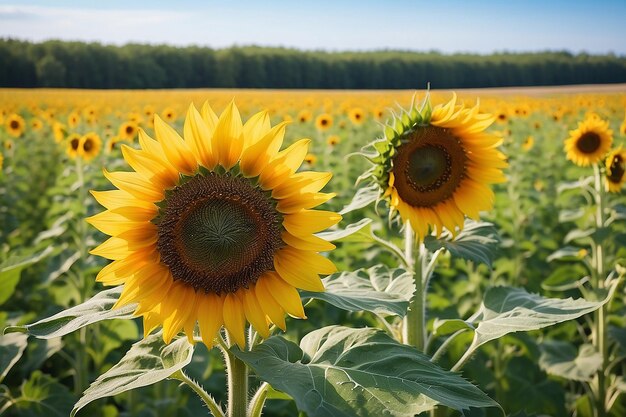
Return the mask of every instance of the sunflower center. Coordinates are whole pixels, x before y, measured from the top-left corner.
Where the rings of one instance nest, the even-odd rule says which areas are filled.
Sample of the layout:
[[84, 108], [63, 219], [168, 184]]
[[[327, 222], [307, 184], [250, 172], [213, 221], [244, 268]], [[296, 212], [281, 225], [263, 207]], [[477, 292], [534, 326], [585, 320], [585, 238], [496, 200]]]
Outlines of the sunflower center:
[[621, 156], [617, 155], [613, 159], [611, 163], [610, 170], [610, 175], [608, 175], [609, 180], [614, 183], [620, 183], [626, 172], [626, 165], [624, 161]]
[[282, 245], [280, 226], [281, 219], [271, 202], [261, 191], [242, 178], [214, 174], [210, 173], [205, 176], [199, 175], [168, 193], [166, 206], [158, 224], [158, 239], [157, 246], [161, 255], [161, 261], [168, 266], [175, 280], [181, 280], [195, 289], [218, 294], [232, 292], [255, 283], [262, 273], [273, 269], [274, 254]]
[[12, 120], [10, 123], [10, 128], [13, 129], [18, 129], [19, 127], [19, 122], [15, 120]]
[[93, 143], [91, 139], [86, 139], [85, 143], [83, 144], [83, 148], [85, 152], [89, 152], [93, 147]]
[[410, 137], [408, 142], [401, 145], [394, 160], [394, 168], [395, 186], [401, 198], [406, 202], [415, 207], [432, 207], [450, 198], [465, 176], [465, 166], [467, 158], [462, 144], [449, 130], [432, 126], [420, 128]]
[[79, 146], [79, 139], [75, 138], [71, 140], [71, 146], [73, 150], [77, 150]]
[[126, 133], [129, 134], [133, 133], [134, 129], [132, 126], [127, 126], [126, 129]]
[[583, 153], [591, 154], [597, 151], [601, 144], [601, 139], [597, 133], [591, 132], [586, 132], [580, 137], [576, 143], [577, 148]]

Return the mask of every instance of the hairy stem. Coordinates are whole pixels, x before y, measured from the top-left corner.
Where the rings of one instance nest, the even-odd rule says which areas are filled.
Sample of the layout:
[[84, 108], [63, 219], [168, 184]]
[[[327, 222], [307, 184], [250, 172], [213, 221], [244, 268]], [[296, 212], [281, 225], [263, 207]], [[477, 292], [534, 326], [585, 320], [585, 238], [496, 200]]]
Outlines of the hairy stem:
[[426, 339], [425, 319], [426, 317], [426, 292], [423, 271], [423, 263], [425, 259], [425, 247], [420, 242], [416, 262], [415, 255], [416, 246], [414, 238], [414, 234], [409, 222], [405, 224], [405, 256], [408, 270], [413, 273], [415, 288], [415, 295], [410, 303], [408, 312], [404, 319], [403, 338], [404, 343], [413, 346], [423, 353]]

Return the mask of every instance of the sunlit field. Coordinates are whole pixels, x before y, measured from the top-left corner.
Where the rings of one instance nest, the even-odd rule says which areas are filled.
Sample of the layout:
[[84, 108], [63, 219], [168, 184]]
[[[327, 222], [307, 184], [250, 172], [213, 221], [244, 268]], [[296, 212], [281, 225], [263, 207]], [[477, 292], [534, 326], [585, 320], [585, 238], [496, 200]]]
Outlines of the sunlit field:
[[[461, 416], [539, 415], [601, 417], [626, 415], [626, 198], [625, 189], [626, 94], [618, 89], [568, 91], [556, 89], [470, 90], [451, 91], [181, 90], [0, 90], [0, 329], [8, 329], [0, 339], [0, 416], [68, 416], [73, 409], [80, 416], [152, 416], [247, 415], [220, 408], [228, 402], [234, 364], [247, 363], [243, 393], [250, 416], [377, 416]], [[111, 237], [142, 231], [135, 223], [141, 214], [97, 192], [124, 188], [104, 176], [110, 172], [147, 170], [161, 147], [145, 156], [150, 137], [163, 141], [169, 124], [185, 141], [231, 124], [219, 116], [233, 111], [233, 99], [247, 135], [286, 122], [282, 148], [296, 149], [283, 158], [288, 178], [302, 171], [331, 172], [333, 178], [321, 189], [300, 192], [329, 214], [323, 228], [311, 216], [298, 225], [309, 234], [308, 240], [290, 235], [280, 244], [315, 251], [316, 257], [292, 264], [320, 273], [326, 292], [287, 279], [289, 290], [299, 289], [306, 317], [282, 301], [277, 286], [251, 300], [241, 295], [242, 313], [224, 313], [217, 322], [201, 321], [213, 312], [178, 298], [172, 306], [157, 303], [146, 315], [135, 310], [138, 292], [151, 290], [147, 281], [124, 293], [129, 303], [116, 303], [126, 279], [105, 277], [100, 271], [111, 261], [123, 259], [124, 248], [94, 249]], [[488, 190], [466, 198], [467, 209], [434, 215], [430, 208], [408, 215], [394, 197], [393, 185], [403, 198], [400, 180], [388, 163], [400, 160], [407, 135], [429, 123], [432, 111], [444, 120], [459, 109], [468, 109], [457, 119], [476, 120], [463, 129], [462, 156], [447, 152], [440, 180], [473, 178], [495, 193], [491, 210]], [[260, 177], [261, 195], [289, 194], [259, 173], [246, 175], [245, 149], [257, 142], [244, 138], [241, 165], [230, 147], [218, 151], [220, 162], [232, 158], [234, 168], [215, 163], [218, 175]], [[213, 170], [200, 162], [186, 172], [184, 145], [162, 145], [183, 187], [196, 170]], [[159, 202], [174, 193], [152, 198], [139, 182], [129, 199], [142, 200], [141, 208], [167, 218], [168, 212]], [[425, 182], [446, 145], [433, 143], [433, 163], [414, 175], [419, 189], [435, 186]], [[295, 200], [276, 206], [285, 218], [315, 205]], [[494, 136], [488, 147], [494, 156], [483, 160], [470, 146]], [[140, 227], [158, 228], [160, 246], [166, 231], [154, 215]], [[464, 183], [459, 181], [444, 197], [457, 196]], [[424, 324], [416, 335], [405, 329], [412, 322]], [[229, 304], [218, 290], [219, 308], [227, 311]], [[154, 290], [177, 295], [175, 286]], [[111, 217], [96, 216], [108, 208]], [[246, 120], [265, 120], [253, 126]], [[254, 150], [262, 156], [266, 146]]]

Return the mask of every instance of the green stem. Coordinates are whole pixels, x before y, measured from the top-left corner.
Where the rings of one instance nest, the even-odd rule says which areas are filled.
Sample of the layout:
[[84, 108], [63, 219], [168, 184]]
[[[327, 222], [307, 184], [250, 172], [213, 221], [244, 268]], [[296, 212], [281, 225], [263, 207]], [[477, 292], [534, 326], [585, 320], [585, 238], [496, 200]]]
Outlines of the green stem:
[[226, 417], [221, 407], [217, 403], [213, 397], [209, 394], [195, 381], [190, 378], [181, 370], [176, 372], [170, 377], [180, 381], [184, 383], [192, 389], [203, 401], [207, 406], [214, 417]]
[[248, 369], [245, 363], [229, 352], [227, 362], [228, 386], [228, 417], [247, 417], [248, 399]]
[[[606, 328], [607, 324], [606, 309], [604, 305], [595, 311], [595, 336], [593, 340], [595, 347], [602, 357], [602, 365], [597, 373], [597, 388], [596, 409], [598, 417], [602, 417], [606, 416], [606, 382], [605, 373], [607, 366], [608, 357]], [[598, 165], [594, 165], [596, 200], [596, 225], [597, 229], [603, 228], [605, 223], [604, 212], [604, 190], [602, 182], [602, 175]], [[595, 246], [595, 270], [593, 283], [596, 289], [605, 289], [605, 281], [604, 255], [602, 242], [598, 242]]]
[[425, 257], [425, 248], [423, 244], [419, 244], [418, 258], [416, 263], [414, 256], [415, 246], [414, 233], [408, 222], [405, 225], [405, 256], [408, 270], [413, 273], [415, 288], [415, 293], [404, 320], [403, 337], [404, 343], [415, 347], [420, 351], [424, 351], [426, 337], [425, 320], [425, 305], [426, 297], [424, 285], [423, 268], [423, 264]]
[[262, 412], [268, 393], [270, 386], [267, 382], [263, 382], [260, 386], [250, 402], [249, 417], [261, 417]]
[[[86, 240], [87, 231], [85, 222], [83, 218], [86, 212], [79, 217], [77, 228], [79, 238], [78, 247], [80, 255], [77, 267], [77, 281], [79, 297], [78, 303], [83, 303], [88, 297], [89, 287], [84, 273], [85, 267], [85, 259], [87, 255]], [[89, 359], [86, 352], [87, 346], [87, 328], [83, 327], [78, 331], [79, 345], [76, 350], [76, 375], [75, 394], [81, 394], [87, 388], [88, 382], [88, 375]], [[76, 157], [76, 171], [79, 184], [78, 195], [80, 207], [84, 207], [86, 196], [86, 191], [84, 179], [84, 166], [81, 157]]]

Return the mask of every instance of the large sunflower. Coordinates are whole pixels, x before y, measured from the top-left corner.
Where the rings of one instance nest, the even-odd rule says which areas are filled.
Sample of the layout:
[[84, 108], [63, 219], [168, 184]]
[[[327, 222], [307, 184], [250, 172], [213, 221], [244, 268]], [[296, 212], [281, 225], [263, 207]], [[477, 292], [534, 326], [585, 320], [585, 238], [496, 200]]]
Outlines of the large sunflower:
[[570, 136], [565, 142], [565, 150], [567, 155], [567, 159], [580, 166], [587, 166], [602, 161], [604, 157], [608, 152], [612, 144], [612, 132], [607, 122], [596, 116], [591, 116], [578, 123], [577, 129], [570, 131]]
[[606, 184], [608, 191], [616, 193], [620, 192], [623, 185], [626, 181], [626, 150], [623, 150], [621, 147], [610, 152], [605, 161], [606, 173]]
[[331, 173], [297, 172], [306, 154], [309, 140], [301, 140], [279, 152], [285, 132], [285, 122], [271, 128], [267, 112], [257, 113], [243, 125], [236, 105], [232, 102], [218, 118], [206, 102], [200, 114], [192, 104], [189, 109], [184, 126], [184, 138], [155, 115], [156, 141], [140, 130], [139, 139], [141, 151], [122, 145], [123, 156], [135, 172], [105, 172], [105, 176], [119, 189], [92, 193], [107, 210], [87, 220], [93, 225], [112, 237], [91, 252], [114, 261], [99, 273], [97, 280], [108, 285], [125, 285], [117, 305], [139, 303], [135, 314], [143, 316], [145, 332], [149, 332], [162, 324], [164, 341], [169, 342], [182, 328], [190, 339], [197, 322], [203, 342], [211, 347], [218, 330], [224, 325], [238, 345], [245, 346], [244, 328], [247, 320], [263, 338], [269, 335], [269, 322], [285, 330], [285, 313], [302, 318], [306, 317], [296, 288], [314, 291], [324, 291], [319, 275], [335, 272], [333, 263], [317, 252], [331, 250], [335, 246], [313, 235], [337, 223], [341, 217], [334, 212], [311, 210], [335, 195], [319, 192], [330, 179]]
[[414, 107], [385, 130], [385, 138], [374, 144], [379, 155], [373, 159], [376, 164], [371, 171], [371, 175], [384, 192], [383, 197], [388, 198], [393, 212], [397, 210], [404, 222], [408, 221], [420, 240], [434, 229], [437, 233], [441, 233], [444, 227], [454, 233], [463, 228], [465, 215], [478, 220], [480, 211], [492, 209], [494, 195], [488, 184], [506, 181], [502, 170], [507, 166], [504, 155], [496, 149], [502, 141], [498, 137], [485, 131], [494, 122], [494, 117], [479, 112], [478, 104], [470, 109], [456, 103], [456, 95], [446, 104], [437, 106], [431, 110], [429, 98], [425, 100], [421, 111]]

